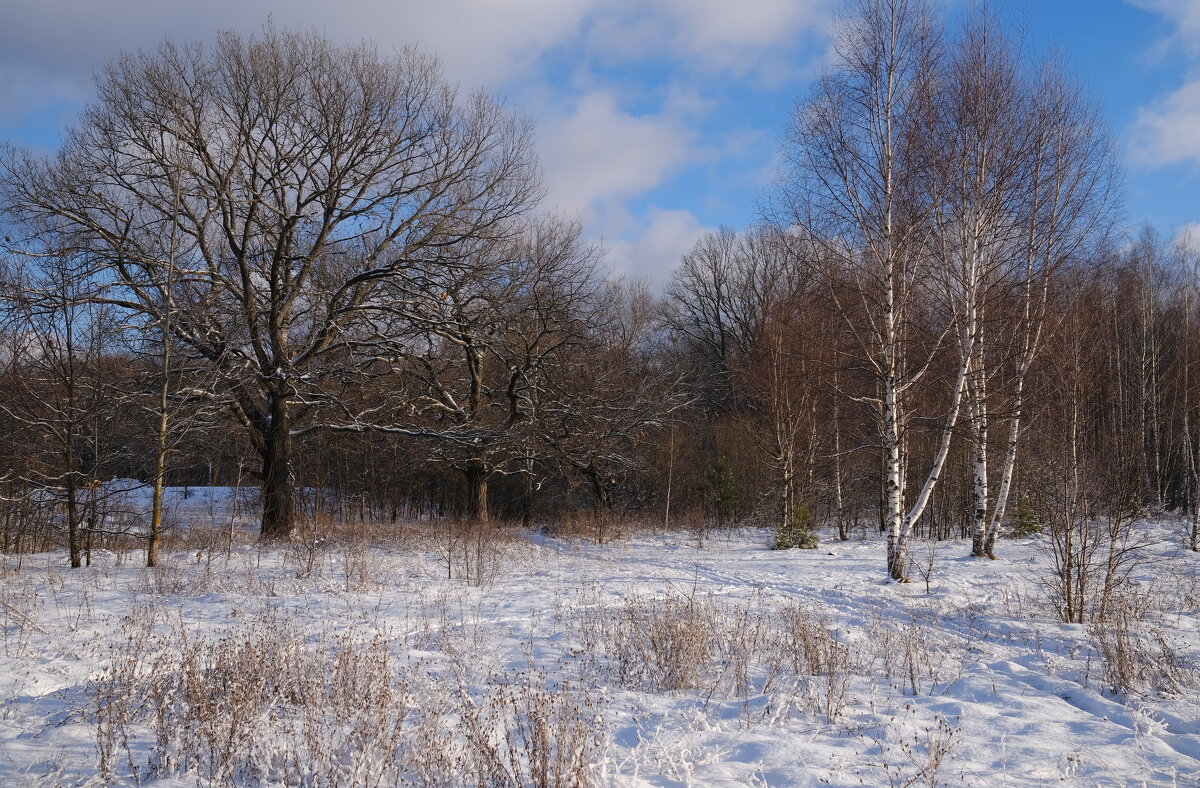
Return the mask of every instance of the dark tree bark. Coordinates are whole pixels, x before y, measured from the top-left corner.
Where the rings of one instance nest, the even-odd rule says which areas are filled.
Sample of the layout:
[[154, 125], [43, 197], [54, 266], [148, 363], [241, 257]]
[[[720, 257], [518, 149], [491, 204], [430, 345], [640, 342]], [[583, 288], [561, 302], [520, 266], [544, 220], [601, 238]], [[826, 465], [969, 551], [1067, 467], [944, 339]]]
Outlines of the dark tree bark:
[[295, 494], [292, 472], [292, 450], [291, 417], [287, 394], [283, 392], [276, 392], [271, 395], [269, 417], [263, 427], [261, 455], [262, 463], [262, 537], [270, 539], [283, 539], [290, 536]]

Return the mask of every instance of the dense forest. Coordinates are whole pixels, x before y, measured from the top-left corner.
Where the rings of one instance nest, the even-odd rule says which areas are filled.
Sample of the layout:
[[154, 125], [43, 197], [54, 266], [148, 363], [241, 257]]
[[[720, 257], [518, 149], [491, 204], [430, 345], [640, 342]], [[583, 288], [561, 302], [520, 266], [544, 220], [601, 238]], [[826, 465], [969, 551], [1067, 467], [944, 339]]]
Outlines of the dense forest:
[[[578, 220], [545, 212], [531, 125], [495, 99], [448, 85], [433, 57], [415, 49], [385, 58], [369, 45], [343, 47], [316, 34], [267, 28], [254, 37], [225, 33], [214, 44], [176, 43], [114, 59], [97, 79], [97, 96], [51, 157], [8, 148], [0, 160], [0, 210], [5, 233], [0, 273], [0, 551], [66, 549], [77, 567], [92, 544], [136, 537], [153, 564], [161, 537], [176, 525], [160, 513], [163, 486], [215, 485], [261, 489], [261, 536], [284, 540], [317, 518], [383, 523], [489, 522], [584, 529], [598, 540], [629, 524], [708, 531], [737, 524], [773, 527], [780, 549], [884, 531], [891, 577], [907, 579], [911, 536], [971, 538], [974, 555], [996, 557], [999, 534], [1181, 513], [1191, 549], [1200, 549], [1200, 241], [1131, 225], [1122, 212], [1120, 158], [1095, 105], [1062, 63], [1027, 51], [986, 11], [947, 25], [917, 2], [863, 2], [840, 22], [830, 65], [796, 106], [758, 224], [703, 236], [662, 288], [612, 274]], [[120, 517], [106, 499], [113, 479], [139, 480], [156, 490], [150, 522]]]

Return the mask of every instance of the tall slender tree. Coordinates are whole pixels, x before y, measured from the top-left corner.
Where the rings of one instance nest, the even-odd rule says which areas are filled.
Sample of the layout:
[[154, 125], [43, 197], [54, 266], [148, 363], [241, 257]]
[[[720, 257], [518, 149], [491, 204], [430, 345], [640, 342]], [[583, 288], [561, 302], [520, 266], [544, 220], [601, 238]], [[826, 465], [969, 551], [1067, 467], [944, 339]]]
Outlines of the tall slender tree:
[[[933, 267], [934, 216], [945, 197], [945, 179], [936, 142], [945, 118], [938, 97], [941, 91], [942, 35], [927, 4], [919, 0], [859, 0], [850, 4], [836, 26], [834, 66], [819, 78], [812, 96], [796, 112], [784, 151], [791, 178], [782, 187], [790, 221], [807, 227], [823, 242], [843, 281], [853, 283], [851, 304], [839, 299], [839, 309], [850, 324], [864, 366], [876, 384], [876, 394], [863, 397], [874, 405], [883, 467], [882, 523], [888, 537], [887, 570], [892, 579], [907, 580], [909, 538], [940, 478], [961, 404], [967, 368], [961, 364], [950, 385], [939, 440], [914, 497], [908, 497], [906, 471], [915, 458], [909, 450], [916, 387], [927, 375], [946, 335], [961, 328], [958, 311], [961, 305], [953, 286]], [[944, 311], [941, 328], [922, 338], [925, 323], [917, 318], [938, 301]]]

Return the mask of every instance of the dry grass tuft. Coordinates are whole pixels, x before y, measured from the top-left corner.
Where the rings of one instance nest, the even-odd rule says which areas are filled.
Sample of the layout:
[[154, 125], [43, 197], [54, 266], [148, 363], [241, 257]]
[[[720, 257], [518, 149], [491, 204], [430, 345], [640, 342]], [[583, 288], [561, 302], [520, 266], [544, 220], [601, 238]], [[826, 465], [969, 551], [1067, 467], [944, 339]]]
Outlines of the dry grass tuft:
[[398, 644], [386, 632], [349, 630], [304, 638], [299, 622], [269, 608], [218, 636], [194, 640], [182, 627], [161, 634], [161, 619], [153, 609], [138, 609], [125, 620], [121, 644], [91, 688], [101, 778], [106, 782], [189, 776], [207, 785], [232, 786], [271, 784], [314, 786], [473, 785], [566, 787], [594, 784], [607, 729], [588, 689], [566, 684], [553, 685], [541, 674], [502, 675], [473, 692], [464, 678], [397, 662]]

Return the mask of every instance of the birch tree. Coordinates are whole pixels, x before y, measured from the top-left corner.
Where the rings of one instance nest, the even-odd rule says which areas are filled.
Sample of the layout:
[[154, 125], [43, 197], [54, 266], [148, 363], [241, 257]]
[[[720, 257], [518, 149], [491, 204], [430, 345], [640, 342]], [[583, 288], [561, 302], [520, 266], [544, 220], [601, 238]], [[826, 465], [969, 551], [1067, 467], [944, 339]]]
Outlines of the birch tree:
[[996, 332], [1004, 350], [1001, 355], [1010, 381], [1007, 400], [1001, 409], [1004, 419], [1004, 450], [995, 498], [989, 502], [985, 490], [976, 487], [972, 555], [994, 557], [994, 543], [1004, 520], [1015, 477], [1026, 406], [1026, 389], [1030, 371], [1054, 327], [1048, 325], [1047, 310], [1051, 286], [1058, 271], [1090, 255], [1105, 243], [1119, 202], [1119, 180], [1114, 169], [1115, 151], [1094, 103], [1065, 76], [1062, 65], [1047, 59], [1029, 83], [1024, 119], [1017, 120], [1029, 132], [1025, 145], [1022, 202], [1016, 207], [1020, 233], [1013, 250], [1015, 267], [1008, 269], [1009, 291], [1017, 294], [1015, 311]]
[[946, 334], [957, 329], [957, 303], [950, 302], [942, 328], [918, 342], [923, 325], [917, 313], [923, 298], [937, 300], [930, 286], [945, 280], [932, 270], [933, 215], [943, 198], [944, 184], [935, 143], [943, 120], [938, 101], [942, 36], [927, 5], [919, 0], [857, 0], [837, 22], [833, 67], [819, 78], [811, 98], [797, 109], [784, 153], [792, 179], [783, 186], [792, 221], [809, 226], [824, 243], [843, 280], [853, 282], [853, 304], [840, 300], [837, 308], [849, 323], [863, 364], [876, 383], [876, 395], [864, 397], [874, 408], [882, 457], [884, 494], [882, 523], [887, 534], [887, 571], [892, 580], [907, 581], [909, 539], [940, 478], [961, 404], [967, 368], [960, 364], [950, 385], [937, 446], [915, 496], [908, 498], [906, 474], [914, 389], [929, 370]]
[[994, 534], [989, 509], [989, 385], [994, 373], [990, 335], [1000, 312], [997, 300], [1011, 283], [1027, 194], [1026, 166], [1032, 128], [1025, 77], [1016, 49], [1000, 29], [997, 20], [984, 10], [968, 22], [948, 59], [946, 83], [947, 105], [945, 150], [949, 167], [946, 193], [939, 216], [939, 251], [951, 276], [952, 297], [960, 302], [958, 341], [961, 359], [966, 369], [966, 422], [971, 465], [973, 555], [991, 555]]
[[1176, 453], [1179, 467], [1176, 502], [1185, 515], [1185, 544], [1191, 551], [1200, 551], [1200, 451], [1197, 432], [1200, 422], [1197, 412], [1197, 372], [1196, 368], [1197, 327], [1200, 323], [1198, 287], [1200, 283], [1200, 251], [1195, 246], [1197, 239], [1194, 233], [1184, 232], [1177, 237], [1171, 251], [1178, 275], [1177, 284], [1174, 294], [1173, 335], [1176, 355], [1173, 400], [1178, 424]]

